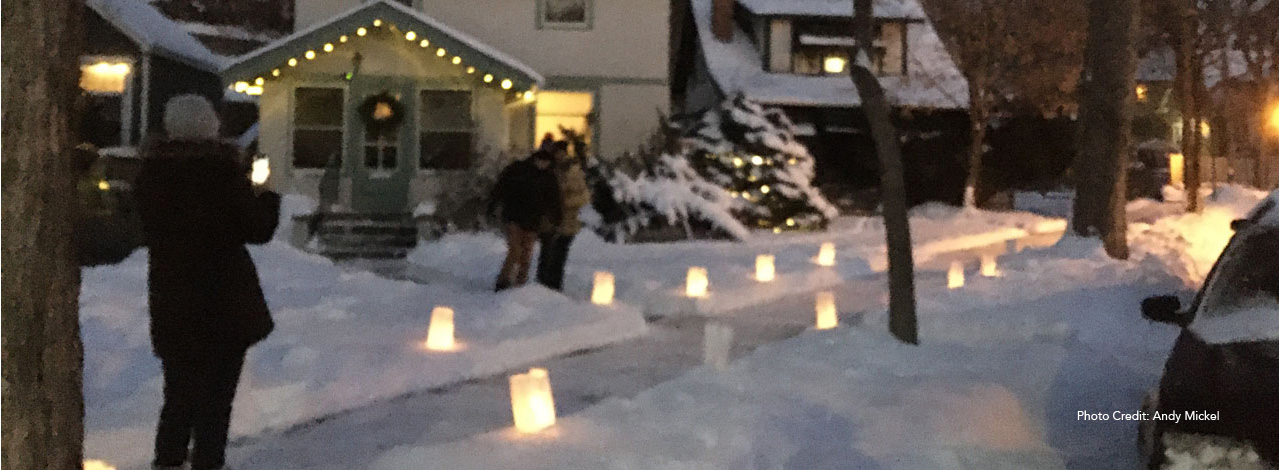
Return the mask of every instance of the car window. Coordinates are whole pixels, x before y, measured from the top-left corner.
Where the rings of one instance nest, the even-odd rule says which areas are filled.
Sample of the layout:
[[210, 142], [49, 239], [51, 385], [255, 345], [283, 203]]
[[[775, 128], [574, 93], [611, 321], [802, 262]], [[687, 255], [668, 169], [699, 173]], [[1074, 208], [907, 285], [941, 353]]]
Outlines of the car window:
[[1277, 302], [1278, 289], [1277, 260], [1277, 230], [1273, 227], [1255, 227], [1239, 233], [1223, 254], [1208, 280], [1190, 328], [1204, 340], [1211, 343], [1224, 343], [1277, 338], [1277, 322], [1280, 312]]

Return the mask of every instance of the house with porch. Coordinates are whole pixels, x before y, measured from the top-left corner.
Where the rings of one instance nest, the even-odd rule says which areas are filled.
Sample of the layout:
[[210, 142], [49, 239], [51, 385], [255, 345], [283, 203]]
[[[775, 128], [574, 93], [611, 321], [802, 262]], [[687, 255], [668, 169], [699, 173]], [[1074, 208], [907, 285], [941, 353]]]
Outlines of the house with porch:
[[[412, 210], [438, 198], [443, 181], [477, 169], [487, 159], [513, 159], [527, 154], [544, 134], [558, 135], [564, 127], [587, 137], [593, 156], [607, 157], [639, 146], [658, 124], [657, 114], [668, 109], [667, 66], [667, 2], [663, 0], [532, 0], [515, 5], [500, 0], [401, 2], [397, 1], [313, 0], [296, 3], [296, 32], [235, 59], [222, 72], [223, 81], [234, 90], [259, 97], [259, 151], [269, 159], [275, 189], [309, 196], [320, 202], [321, 220], [312, 224], [322, 252], [336, 255], [397, 254], [413, 244]], [[365, 246], [389, 244], [400, 248], [369, 253]]]
[[[783, 109], [801, 132], [799, 139], [807, 145], [817, 161], [818, 184], [854, 181], [872, 188], [878, 184], [878, 166], [860, 109], [860, 98], [849, 76], [849, 50], [854, 44], [852, 2], [840, 0], [682, 0], [677, 8], [678, 28], [672, 84], [674, 106], [679, 112], [695, 113], [717, 105], [725, 99], [740, 94], [765, 106]], [[940, 146], [927, 141], [947, 132], [963, 137], [968, 85], [917, 0], [875, 0], [873, 6], [876, 39], [871, 65], [899, 119], [913, 122], [899, 130], [913, 138], [903, 146]], [[963, 173], [963, 168], [930, 169], [937, 165], [950, 165], [950, 156], [934, 150], [920, 151], [919, 155], [935, 155], [936, 161], [907, 161], [909, 174], [914, 166], [932, 173]], [[910, 158], [912, 148], [904, 148], [904, 153]]]

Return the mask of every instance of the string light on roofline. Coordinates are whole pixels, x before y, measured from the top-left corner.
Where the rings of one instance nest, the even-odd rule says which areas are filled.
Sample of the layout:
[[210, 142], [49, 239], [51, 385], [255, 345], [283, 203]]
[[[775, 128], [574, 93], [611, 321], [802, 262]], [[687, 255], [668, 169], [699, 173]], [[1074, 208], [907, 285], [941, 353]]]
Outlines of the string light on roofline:
[[460, 56], [454, 56], [451, 61], [453, 64], [457, 65], [461, 64], [462, 60]]
[[364, 37], [367, 33], [367, 29], [363, 27], [361, 27], [356, 30], [357, 37], [358, 36]]
[[324, 52], [331, 52], [335, 49], [332, 43], [325, 43], [323, 47]]
[[348, 42], [348, 36], [346, 35], [341, 35], [339, 38], [339, 42], [341, 43], [345, 43]]
[[374, 27], [380, 27], [382, 24], [383, 23], [381, 19], [375, 19], [372, 24], [373, 24]]
[[439, 57], [444, 57], [447, 53], [447, 51], [443, 48], [438, 48], [435, 54]]
[[426, 39], [422, 39], [419, 43], [420, 47], [425, 48], [429, 46], [430, 45], [430, 41]]
[[405, 33], [405, 39], [409, 41], [411, 41], [415, 40], [417, 36], [415, 32], [413, 31], [409, 31]]

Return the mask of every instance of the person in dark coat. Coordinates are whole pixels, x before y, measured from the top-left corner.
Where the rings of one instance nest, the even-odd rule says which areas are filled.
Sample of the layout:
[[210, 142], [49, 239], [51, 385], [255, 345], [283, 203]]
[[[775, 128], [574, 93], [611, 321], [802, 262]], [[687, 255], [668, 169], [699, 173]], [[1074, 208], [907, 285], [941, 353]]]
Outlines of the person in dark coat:
[[562, 141], [554, 143], [551, 147], [557, 162], [555, 172], [559, 186], [562, 216], [559, 224], [543, 228], [540, 234], [540, 244], [537, 277], [538, 282], [554, 290], [562, 290], [564, 276], [570, 245], [582, 226], [579, 217], [579, 210], [590, 201], [591, 195], [579, 159], [568, 155], [568, 144]]
[[514, 162], [506, 167], [500, 174], [491, 194], [488, 212], [492, 215], [500, 206], [508, 245], [508, 252], [496, 282], [495, 290], [499, 290], [522, 285], [527, 282], [534, 244], [542, 228], [559, 224], [562, 214], [559, 186], [553, 168], [555, 155], [539, 149], [528, 158]]
[[[154, 469], [180, 469], [190, 456], [191, 470], [223, 469], [232, 404], [247, 348], [265, 338], [274, 327], [255, 267], [245, 245], [269, 242], [278, 222], [280, 195], [253, 186], [235, 145], [218, 140], [219, 121], [211, 103], [197, 95], [181, 95], [168, 101], [163, 119], [167, 138], [149, 143], [144, 149], [144, 160], [135, 187], [136, 200], [149, 253], [148, 283], [151, 337], [155, 355], [161, 360], [164, 378], [164, 400], [156, 432]], [[188, 444], [194, 439], [194, 448], [189, 457]]]

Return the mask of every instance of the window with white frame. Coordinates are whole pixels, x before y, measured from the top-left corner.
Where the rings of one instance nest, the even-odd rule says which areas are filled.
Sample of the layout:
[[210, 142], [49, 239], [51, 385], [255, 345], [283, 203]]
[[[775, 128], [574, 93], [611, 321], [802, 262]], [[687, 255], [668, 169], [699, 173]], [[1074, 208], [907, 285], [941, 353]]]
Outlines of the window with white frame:
[[537, 4], [537, 23], [539, 28], [556, 29], [591, 29], [593, 16], [593, 0], [535, 0]]
[[[795, 28], [795, 37], [792, 49], [792, 72], [797, 74], [814, 75], [835, 75], [847, 73], [849, 61], [848, 50], [856, 44], [850, 26], [847, 22], [825, 21], [811, 21], [797, 24]], [[907, 21], [884, 21], [876, 24], [874, 34], [876, 38], [872, 48], [872, 71], [880, 76], [895, 76], [907, 74], [906, 60], [907, 46], [906, 39]]]
[[471, 168], [473, 159], [473, 135], [475, 126], [472, 115], [472, 93], [466, 90], [422, 90], [420, 94], [419, 111], [419, 168], [431, 170], [455, 170]]
[[344, 120], [343, 120], [345, 96], [344, 89], [336, 87], [300, 87], [295, 90], [292, 159], [294, 167], [316, 169], [323, 168], [330, 164], [340, 163], [343, 146]]

